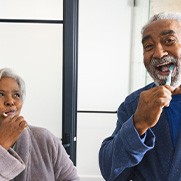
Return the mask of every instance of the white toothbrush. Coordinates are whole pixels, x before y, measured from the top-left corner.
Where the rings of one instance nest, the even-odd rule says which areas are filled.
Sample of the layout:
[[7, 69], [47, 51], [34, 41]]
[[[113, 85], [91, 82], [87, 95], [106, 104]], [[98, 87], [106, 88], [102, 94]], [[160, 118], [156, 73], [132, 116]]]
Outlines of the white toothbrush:
[[9, 116], [4, 112], [3, 115], [5, 117]]
[[171, 83], [171, 77], [174, 67], [174, 65], [172, 64], [169, 69], [170, 70], [169, 74], [167, 78], [166, 84], [164, 85], [170, 85]]

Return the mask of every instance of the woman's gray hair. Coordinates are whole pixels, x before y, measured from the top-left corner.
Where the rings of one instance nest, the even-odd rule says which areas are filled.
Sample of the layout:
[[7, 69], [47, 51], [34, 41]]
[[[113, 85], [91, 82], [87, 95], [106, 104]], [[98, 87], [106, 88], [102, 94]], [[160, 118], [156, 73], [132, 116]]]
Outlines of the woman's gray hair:
[[141, 31], [142, 36], [144, 31], [151, 23], [161, 19], [170, 20], [168, 19], [173, 20], [175, 20], [181, 23], [181, 13], [177, 12], [162, 12], [157, 14], [156, 14], [150, 18], [150, 20], [145, 24], [147, 25], [144, 25]]
[[24, 80], [11, 69], [9, 68], [2, 68], [4, 69], [0, 69], [0, 80], [5, 77], [9, 77], [14, 79], [16, 81], [20, 88], [20, 93], [23, 101], [24, 101], [26, 93], [25, 83]]

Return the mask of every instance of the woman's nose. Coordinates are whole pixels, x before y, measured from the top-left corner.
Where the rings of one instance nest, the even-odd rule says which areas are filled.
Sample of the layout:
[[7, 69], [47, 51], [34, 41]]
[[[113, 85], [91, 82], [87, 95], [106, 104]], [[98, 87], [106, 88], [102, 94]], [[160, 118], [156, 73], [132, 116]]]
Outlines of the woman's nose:
[[157, 46], [155, 46], [155, 50], [153, 56], [155, 58], [161, 58], [168, 55], [168, 53], [161, 44], [157, 44]]
[[6, 106], [13, 106], [14, 105], [14, 101], [13, 98], [6, 98], [5, 103]]

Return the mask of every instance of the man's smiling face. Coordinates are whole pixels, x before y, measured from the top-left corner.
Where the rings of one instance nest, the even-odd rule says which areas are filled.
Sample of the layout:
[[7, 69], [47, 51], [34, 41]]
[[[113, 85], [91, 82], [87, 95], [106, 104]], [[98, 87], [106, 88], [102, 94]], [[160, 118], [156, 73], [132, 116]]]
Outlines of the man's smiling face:
[[144, 59], [144, 63], [147, 70], [157, 85], [164, 85], [167, 79], [168, 75], [170, 71], [169, 68], [172, 64], [174, 65], [174, 69], [172, 75], [172, 80], [171, 85], [175, 87], [179, 86], [181, 83], [181, 23], [175, 20], [158, 20], [154, 22], [153, 22], [144, 30], [143, 35], [142, 43], [143, 45]]

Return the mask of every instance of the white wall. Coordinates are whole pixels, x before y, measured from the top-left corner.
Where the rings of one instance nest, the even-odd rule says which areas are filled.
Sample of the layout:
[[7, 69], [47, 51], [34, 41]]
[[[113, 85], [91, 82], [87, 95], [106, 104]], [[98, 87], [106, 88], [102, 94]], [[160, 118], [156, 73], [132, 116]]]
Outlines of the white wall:
[[16, 18], [39, 19], [55, 19], [62, 20], [63, 18], [63, 0], [18, 0], [14, 1], [10, 0], [5, 0], [7, 1], [0, 1], [0, 18]]
[[143, 87], [146, 83], [147, 85], [147, 77], [146, 70], [143, 63], [143, 49], [141, 41], [142, 41], [141, 33], [141, 29], [143, 26], [147, 21], [149, 17], [149, 0], [135, 0], [136, 3], [133, 9], [132, 14], [132, 19], [131, 44], [130, 63], [130, 67], [129, 92], [134, 92], [132, 91], [139, 89], [137, 88]]
[[[98, 0], [94, 1], [90, 0], [79, 0], [79, 53], [78, 76], [78, 110], [99, 111], [116, 111], [120, 103], [128, 93], [129, 81], [129, 64], [130, 52], [131, 12], [132, 8], [128, 1], [112, 0]], [[116, 114], [84, 113], [78, 113], [77, 138], [77, 168], [82, 181], [99, 181], [103, 180], [100, 173], [98, 163], [98, 153], [102, 140], [111, 134], [115, 127], [116, 121]]]
[[[27, 95], [23, 109], [22, 114], [28, 122], [30, 124], [45, 127], [51, 131], [57, 136], [61, 138], [62, 126], [62, 104], [61, 106], [62, 98], [62, 25], [36, 24], [30, 24], [0, 23], [0, 68], [5, 67], [13, 68], [16, 72], [20, 74], [25, 81], [27, 89]], [[19, 0], [13, 1], [7, 0], [5, 1], [0, 1], [0, 18], [25, 19], [63, 19], [63, 0], [38, 0]]]
[[150, 16], [155, 15], [153, 14], [166, 11], [171, 12], [180, 12], [181, 8], [181, 1], [179, 0], [173, 0], [175, 1], [169, 0], [160, 1], [156, 0], [150, 0]]
[[91, 0], [79, 0], [79, 47], [78, 82], [78, 109], [91, 110], [89, 109], [98, 110], [116, 110], [121, 100], [128, 93], [129, 79], [129, 65], [131, 21], [131, 7], [128, 3], [128, 1], [112, 0], [97, 0], [96, 2]]
[[[145, 85], [145, 70], [142, 64], [142, 53], [140, 28], [148, 18], [148, 1], [142, 0], [138, 0], [136, 7], [133, 8], [131, 0], [98, 0], [94, 1], [90, 0], [79, 0], [79, 53], [78, 76], [78, 110], [91, 111], [116, 111], [118, 107], [130, 91]], [[98, 163], [98, 153], [103, 139], [111, 135], [116, 126], [117, 114], [97, 113], [78, 113], [77, 138], [77, 168], [82, 181], [100, 181], [104, 180], [101, 176]]]

